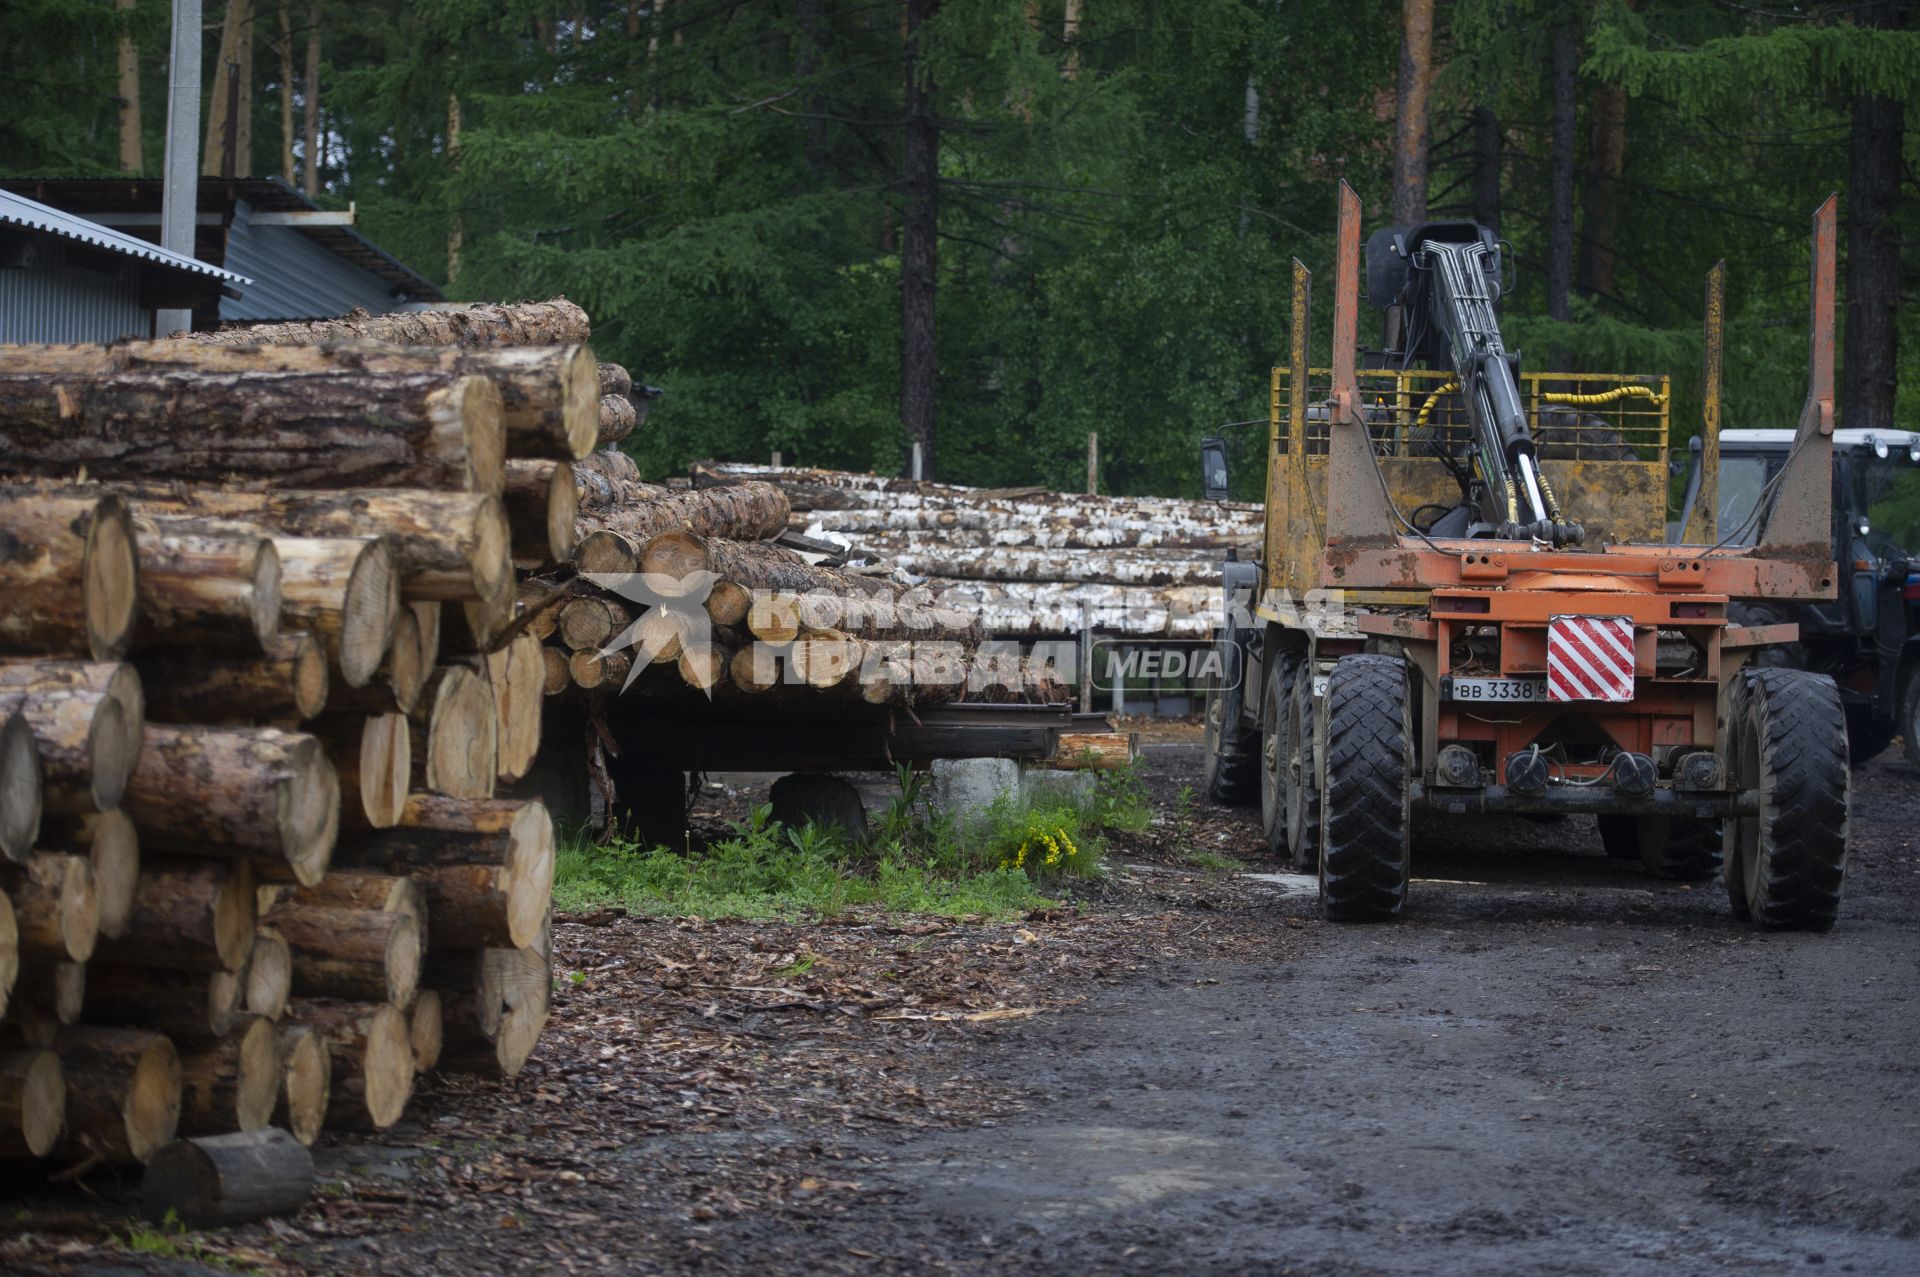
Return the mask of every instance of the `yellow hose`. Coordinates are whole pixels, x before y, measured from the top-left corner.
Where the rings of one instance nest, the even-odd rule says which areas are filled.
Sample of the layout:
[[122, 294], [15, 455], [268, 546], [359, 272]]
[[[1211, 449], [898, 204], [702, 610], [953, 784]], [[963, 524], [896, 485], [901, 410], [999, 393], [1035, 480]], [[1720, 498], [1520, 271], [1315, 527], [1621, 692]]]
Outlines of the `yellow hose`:
[[1595, 406], [1633, 397], [1643, 398], [1656, 405], [1665, 405], [1667, 397], [1641, 385], [1623, 385], [1605, 391], [1588, 394], [1561, 392], [1552, 392], [1541, 394], [1540, 401], [1551, 404], [1575, 406]]
[[1458, 391], [1459, 383], [1451, 380], [1436, 388], [1427, 398], [1417, 413], [1414, 429], [1424, 429], [1427, 425], [1431, 414], [1440, 399], [1446, 395]]

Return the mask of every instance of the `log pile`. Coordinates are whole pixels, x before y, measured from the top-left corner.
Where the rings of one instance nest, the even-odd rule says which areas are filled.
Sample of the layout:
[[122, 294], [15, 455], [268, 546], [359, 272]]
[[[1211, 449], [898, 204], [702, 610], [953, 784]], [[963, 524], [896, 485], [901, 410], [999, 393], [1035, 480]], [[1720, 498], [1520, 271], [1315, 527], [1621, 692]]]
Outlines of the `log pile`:
[[[517, 1073], [545, 1025], [550, 978], [553, 830], [544, 806], [495, 792], [529, 770], [540, 747], [546, 663], [513, 563], [524, 546], [542, 563], [574, 553], [574, 466], [602, 435], [612, 399], [635, 418], [624, 371], [594, 362], [579, 308], [559, 302], [243, 329], [107, 347], [0, 346], [0, 715], [0, 1158], [40, 1158], [57, 1167], [147, 1161], [172, 1141], [281, 1127], [306, 1146], [326, 1127], [385, 1128], [401, 1117], [420, 1071], [437, 1067]], [[181, 1162], [244, 1178], [256, 1157]]]
[[692, 489], [774, 482], [789, 500], [789, 529], [814, 540], [845, 546], [854, 570], [889, 573], [896, 580], [927, 591], [940, 605], [973, 614], [993, 639], [1024, 639], [1076, 633], [1084, 627], [1127, 638], [1203, 638], [1221, 624], [1220, 563], [1228, 549], [1247, 553], [1259, 547], [1263, 524], [1259, 505], [1065, 494], [1039, 488], [987, 489], [819, 469], [707, 463], [694, 469]]

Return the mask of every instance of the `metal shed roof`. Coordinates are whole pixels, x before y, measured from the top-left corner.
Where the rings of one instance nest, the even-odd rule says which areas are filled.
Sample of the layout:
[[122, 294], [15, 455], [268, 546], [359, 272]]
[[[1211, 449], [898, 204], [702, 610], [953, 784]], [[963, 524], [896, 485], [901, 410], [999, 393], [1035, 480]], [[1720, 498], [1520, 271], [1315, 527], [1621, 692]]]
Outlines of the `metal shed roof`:
[[251, 279], [202, 262], [13, 193], [0, 190], [0, 223], [51, 234], [97, 248], [146, 261], [156, 265], [239, 285], [252, 284]]

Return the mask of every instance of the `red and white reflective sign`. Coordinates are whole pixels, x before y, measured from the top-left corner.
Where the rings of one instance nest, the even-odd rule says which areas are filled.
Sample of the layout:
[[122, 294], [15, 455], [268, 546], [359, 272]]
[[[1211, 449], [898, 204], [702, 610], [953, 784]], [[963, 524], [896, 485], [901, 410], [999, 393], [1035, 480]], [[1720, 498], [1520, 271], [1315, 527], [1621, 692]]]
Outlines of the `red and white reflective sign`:
[[1549, 702], [1599, 701], [1604, 702], [1631, 702], [1634, 692], [1634, 632], [1632, 620], [1626, 617], [1560, 616], [1550, 618], [1547, 657]]

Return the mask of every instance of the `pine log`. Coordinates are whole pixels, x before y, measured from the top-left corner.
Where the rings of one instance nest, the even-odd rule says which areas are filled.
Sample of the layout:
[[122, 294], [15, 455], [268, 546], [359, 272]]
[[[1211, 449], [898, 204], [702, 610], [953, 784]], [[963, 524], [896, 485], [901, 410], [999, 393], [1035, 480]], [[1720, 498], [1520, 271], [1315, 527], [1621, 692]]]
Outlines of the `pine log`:
[[424, 940], [425, 936], [426, 908], [420, 888], [410, 877], [336, 866], [318, 883], [311, 887], [285, 884], [265, 884], [258, 889], [257, 898], [263, 916], [282, 906], [383, 912], [398, 914], [414, 919]]
[[625, 396], [601, 396], [598, 407], [598, 425], [595, 443], [602, 447], [618, 443], [629, 435], [637, 424], [638, 416], [634, 405]]
[[481, 348], [543, 346], [578, 344], [587, 341], [591, 325], [584, 310], [562, 297], [548, 301], [499, 304], [477, 303], [458, 309], [400, 312], [375, 316], [358, 309], [339, 319], [236, 326], [210, 332], [180, 334], [186, 340], [207, 345], [307, 345], [333, 342], [371, 340], [405, 346]]
[[331, 689], [325, 647], [305, 631], [290, 630], [274, 638], [262, 653], [249, 657], [199, 650], [162, 650], [137, 653], [134, 662], [147, 692], [149, 711], [157, 721], [207, 724], [250, 724], [257, 721], [299, 721], [310, 719], [327, 706]]
[[732, 581], [722, 580], [715, 583], [709, 591], [703, 604], [711, 620], [718, 625], [738, 626], [744, 623], [751, 607], [752, 595], [746, 588]]
[[122, 799], [142, 750], [141, 731], [145, 716], [144, 690], [134, 667], [116, 662], [0, 660], [0, 714], [21, 713], [32, 729], [43, 773], [42, 808], [52, 814], [73, 814], [114, 809]]
[[496, 777], [502, 783], [513, 783], [528, 773], [538, 754], [541, 737], [544, 666], [541, 643], [533, 636], [524, 632], [501, 649], [487, 655], [486, 664], [489, 687], [494, 703], [496, 726]]
[[444, 1035], [444, 1013], [440, 994], [432, 989], [421, 989], [417, 995], [409, 1015], [409, 1034], [416, 1070], [421, 1073], [431, 1072], [437, 1065], [442, 1051]]
[[178, 1041], [197, 1040], [225, 1034], [249, 1014], [243, 999], [244, 979], [231, 972], [219, 971], [200, 979], [176, 970], [138, 963], [119, 965], [90, 963], [85, 1012], [88, 1022], [109, 1027], [139, 1027], [162, 1032]]
[[284, 1063], [283, 1080], [273, 1119], [276, 1126], [286, 1129], [303, 1145], [310, 1146], [317, 1138], [324, 1126], [329, 1105], [332, 1066], [327, 1039], [305, 1025], [283, 1024], [277, 1029]]
[[[598, 424], [599, 374], [590, 352], [578, 345], [479, 350], [420, 347], [400, 348], [367, 341], [320, 346], [283, 344], [227, 348], [217, 353], [197, 344], [153, 343], [136, 347], [146, 355], [221, 373], [299, 372], [311, 375], [352, 373], [379, 378], [478, 377], [486, 381], [499, 397], [505, 452], [510, 455], [573, 458], [590, 446]], [[419, 483], [423, 487], [459, 486], [442, 483]]]
[[683, 530], [697, 537], [720, 538], [749, 543], [778, 535], [785, 530], [789, 511], [784, 493], [769, 484], [750, 484], [691, 491], [670, 491], [654, 485], [609, 480], [607, 500], [584, 504], [579, 520], [581, 534], [602, 530], [617, 533], [640, 545], [670, 530]]
[[61, 1146], [64, 1156], [97, 1155], [111, 1162], [143, 1162], [174, 1137], [181, 1109], [182, 1079], [178, 1054], [167, 1036], [144, 1030], [73, 1026], [60, 1030], [53, 1045], [61, 1060], [67, 1091], [66, 1136]]
[[247, 861], [179, 859], [154, 862], [143, 868], [138, 881], [134, 905], [124, 937], [102, 941], [97, 948], [101, 963], [203, 973], [218, 971], [242, 972], [248, 963], [256, 932], [255, 880]]
[[762, 643], [778, 647], [790, 643], [801, 635], [801, 623], [797, 595], [790, 591], [753, 590], [749, 595], [750, 600], [746, 623], [749, 632]]
[[147, 727], [125, 803], [149, 846], [198, 854], [247, 856], [258, 860], [271, 872], [288, 872], [309, 885], [324, 873], [339, 829], [340, 787], [337, 775], [317, 737], [269, 728]]
[[1055, 754], [1044, 763], [1047, 768], [1058, 770], [1096, 770], [1101, 771], [1123, 769], [1133, 761], [1136, 737], [1131, 733], [1064, 733], [1059, 736]]
[[503, 498], [512, 534], [512, 552], [514, 559], [534, 563], [564, 563], [570, 561], [577, 543], [578, 492], [570, 464], [562, 461], [512, 459], [507, 464], [506, 484]]
[[99, 916], [91, 863], [83, 856], [52, 852], [34, 852], [22, 865], [11, 867], [5, 879], [15, 918], [18, 950], [23, 960], [48, 963], [66, 961], [84, 963], [92, 956], [99, 936]]
[[376, 679], [383, 682], [390, 695], [393, 708], [401, 713], [412, 713], [424, 688], [427, 672], [433, 666], [421, 664], [422, 644], [417, 618], [412, 608], [403, 608], [397, 617], [393, 641]]
[[412, 729], [407, 717], [397, 712], [358, 718], [352, 715], [326, 716], [311, 725], [327, 742], [327, 753], [335, 768], [339, 783], [342, 823], [349, 828], [386, 828], [394, 822], [409, 790], [413, 771]]
[[631, 575], [639, 570], [640, 545], [624, 534], [604, 529], [584, 530], [588, 520], [581, 519], [582, 533], [578, 538], [573, 558], [575, 566], [581, 574], [590, 577], [621, 577]]
[[555, 636], [558, 613], [569, 597], [570, 585], [554, 585], [536, 578], [525, 578], [516, 584], [516, 611], [525, 617], [524, 631], [543, 641]]
[[403, 914], [364, 909], [311, 906], [281, 902], [265, 918], [266, 923], [285, 936], [293, 955], [292, 991], [298, 997], [333, 997], [364, 1001], [386, 1001], [405, 1010], [418, 987], [421, 953], [420, 928], [414, 919]]
[[61, 962], [22, 962], [9, 1005], [9, 1023], [17, 1026], [21, 1040], [35, 1047], [51, 1047], [61, 1027], [78, 1023], [86, 1007], [89, 963]]
[[440, 602], [429, 600], [414, 600], [407, 605], [416, 622], [419, 645], [419, 667], [424, 682], [425, 673], [438, 665], [441, 642], [441, 622], [443, 609]]
[[66, 1120], [66, 1088], [59, 1056], [52, 1050], [27, 1047], [0, 1048], [0, 1159], [36, 1158], [46, 1156], [55, 1146]]
[[722, 642], [716, 640], [704, 642], [683, 642], [675, 664], [685, 686], [708, 693], [725, 684], [733, 650]]
[[400, 566], [393, 543], [385, 539], [279, 537], [274, 541], [283, 565], [283, 609], [290, 626], [321, 636], [347, 687], [359, 688], [371, 681], [382, 665], [395, 638], [401, 606]]
[[6, 1017], [15, 990], [20, 971], [17, 924], [10, 900], [4, 891], [0, 889], [0, 1017]]
[[140, 616], [138, 637], [141, 648], [160, 646], [257, 652], [270, 647], [279, 630], [281, 606], [281, 566], [272, 541], [264, 537], [226, 537], [171, 534], [151, 522], [136, 519], [140, 581]]
[[186, 1038], [177, 1039], [182, 1085], [179, 1132], [188, 1135], [219, 1134], [235, 1131], [255, 1131], [266, 1127], [271, 1120], [283, 1079], [283, 1063], [274, 1024], [263, 1017], [245, 1016], [223, 1034], [195, 1040]]
[[215, 483], [235, 476], [288, 487], [397, 486], [499, 492], [506, 445], [500, 391], [489, 379], [431, 370], [371, 373], [329, 361], [324, 351], [308, 351], [309, 360], [265, 360], [171, 343], [126, 342], [112, 346], [13, 346], [0, 370], [0, 444], [14, 467], [50, 476], [84, 470], [97, 478]]
[[424, 720], [417, 714], [410, 721], [413, 730], [412, 753], [416, 783], [421, 787], [457, 798], [491, 798], [498, 773], [498, 726], [491, 688], [485, 677], [464, 666], [444, 666], [435, 672], [424, 700], [427, 710]]
[[619, 689], [625, 685], [633, 664], [633, 654], [629, 651], [602, 653], [597, 651], [585, 650], [572, 653], [567, 662], [569, 679], [573, 685], [586, 690], [608, 687]]
[[559, 609], [556, 631], [562, 643], [572, 651], [595, 650], [603, 647], [634, 621], [634, 612], [620, 601], [597, 594], [573, 598]]
[[314, 1170], [312, 1155], [300, 1141], [283, 1129], [269, 1128], [174, 1141], [158, 1151], [146, 1167], [142, 1187], [144, 1208], [150, 1220], [197, 1229], [228, 1226], [298, 1210], [312, 1193]]
[[632, 388], [632, 380], [629, 371], [620, 364], [602, 361], [597, 366], [598, 393], [603, 397], [609, 395], [626, 397]]
[[441, 993], [443, 1010], [442, 1068], [516, 1076], [529, 1058], [546, 1023], [551, 997], [551, 930], [549, 925], [534, 944], [518, 949], [488, 949], [475, 952], [452, 950], [441, 956], [428, 975], [433, 986]]
[[288, 1023], [312, 1029], [327, 1044], [331, 1065], [327, 1123], [333, 1125], [384, 1130], [399, 1119], [412, 1092], [414, 1075], [409, 1029], [404, 1013], [389, 1004], [296, 999], [289, 1007]]
[[571, 685], [571, 677], [568, 655], [557, 647], [542, 646], [543, 668], [543, 693], [548, 696], [558, 695]]
[[291, 948], [284, 936], [272, 927], [256, 927], [255, 939], [244, 975], [242, 997], [246, 1011], [277, 1022], [284, 1014], [292, 989], [292, 959]]
[[597, 450], [572, 463], [578, 504], [582, 510], [604, 510], [616, 506], [635, 491], [634, 484], [643, 493], [654, 496], [663, 495], [669, 490], [665, 485], [645, 484], [637, 464], [630, 455], [611, 448]]
[[142, 517], [176, 516], [204, 520], [224, 520], [270, 532], [284, 559], [287, 550], [280, 537], [332, 539], [381, 537], [391, 540], [398, 555], [403, 597], [412, 600], [456, 601], [493, 598], [512, 587], [511, 538], [504, 507], [497, 496], [481, 493], [373, 489], [340, 491], [247, 491], [223, 488], [199, 488], [187, 491], [157, 486], [137, 489], [136, 506]]
[[411, 795], [397, 827], [353, 839], [340, 850], [343, 863], [412, 876], [425, 897], [435, 948], [523, 947], [537, 940], [551, 906], [555, 856], [552, 822], [543, 804], [536, 800], [459, 801], [432, 794]]
[[28, 720], [16, 707], [0, 708], [0, 858], [19, 862], [35, 845], [41, 833], [44, 796], [43, 777], [39, 748]]
[[130, 510], [121, 495], [99, 489], [45, 489], [24, 485], [0, 485], [0, 651], [70, 656], [89, 655], [96, 661], [118, 660], [131, 646], [138, 610], [139, 584], [137, 541]]

